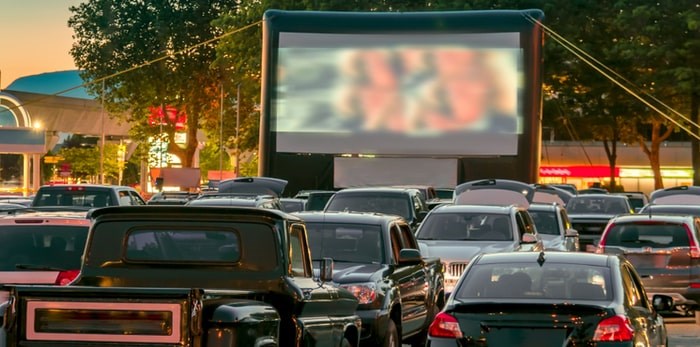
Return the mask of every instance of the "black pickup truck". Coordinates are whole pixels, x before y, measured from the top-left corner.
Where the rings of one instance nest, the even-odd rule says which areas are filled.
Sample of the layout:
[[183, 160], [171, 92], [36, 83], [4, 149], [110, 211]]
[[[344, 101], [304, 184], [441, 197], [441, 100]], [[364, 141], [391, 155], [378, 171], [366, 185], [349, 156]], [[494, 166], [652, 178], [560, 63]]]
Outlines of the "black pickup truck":
[[[34, 286], [11, 286], [9, 300], [0, 307], [4, 314], [0, 346], [286, 346], [358, 346], [361, 321], [356, 314], [357, 300], [350, 292], [312, 279], [312, 266], [305, 228], [302, 220], [280, 212], [262, 209], [170, 206], [142, 206], [138, 207], [110, 207], [94, 211], [79, 278], [68, 287]], [[330, 280], [332, 261], [325, 258], [322, 267], [321, 280]]]
[[330, 256], [334, 261], [333, 283], [352, 292], [360, 301], [356, 312], [362, 319], [361, 345], [372, 346], [399, 346], [402, 341], [417, 346], [424, 346], [428, 328], [434, 317], [442, 308], [445, 302], [443, 269], [439, 258], [422, 258], [418, 245], [409, 225], [404, 219], [398, 216], [373, 213], [317, 212], [302, 212], [295, 214], [305, 220], [313, 259], [317, 261]]

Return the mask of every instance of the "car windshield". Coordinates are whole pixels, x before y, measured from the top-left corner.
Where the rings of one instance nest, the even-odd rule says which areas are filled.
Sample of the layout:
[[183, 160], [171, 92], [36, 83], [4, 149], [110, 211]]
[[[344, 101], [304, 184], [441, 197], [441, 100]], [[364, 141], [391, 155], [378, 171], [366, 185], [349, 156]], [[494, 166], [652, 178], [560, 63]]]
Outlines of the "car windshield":
[[40, 269], [41, 268], [61, 270], [79, 269], [89, 227], [45, 225], [19, 225], [17, 226], [0, 226], [0, 271], [25, 271], [32, 268]]
[[646, 247], [657, 248], [688, 247], [689, 242], [688, 232], [683, 225], [670, 223], [625, 223], [623, 224], [614, 224], [608, 232], [605, 241], [605, 246], [615, 246], [629, 248], [642, 248]]
[[538, 234], [557, 235], [561, 235], [560, 229], [557, 220], [555, 211], [536, 211], [530, 210], [528, 211], [532, 218], [535, 224]]
[[117, 202], [112, 201], [109, 191], [104, 189], [97, 189], [68, 187], [66, 188], [47, 189], [41, 191], [33, 204], [34, 207], [49, 206], [74, 206], [97, 207], [101, 207], [117, 205]]
[[381, 234], [381, 227], [377, 225], [359, 224], [329, 223], [319, 223], [307, 222], [306, 225], [309, 244], [313, 259], [317, 260], [326, 257], [332, 258], [337, 262], [380, 263], [384, 262], [383, 255], [383, 244]]
[[336, 194], [334, 198], [329, 201], [326, 211], [335, 212], [373, 212], [396, 215], [400, 216], [408, 220], [412, 219], [411, 218], [409, 206], [410, 200], [406, 195], [387, 195], [365, 194]]
[[478, 213], [431, 213], [423, 222], [416, 237], [420, 240], [487, 241], [500, 241], [513, 240], [513, 234], [510, 219], [507, 214]]
[[568, 213], [577, 214], [622, 214], [630, 212], [624, 202], [624, 198], [609, 196], [587, 196], [583, 195], [572, 198], [568, 203], [566, 208]]
[[559, 302], [563, 300], [584, 300], [609, 301], [613, 298], [609, 269], [605, 267], [567, 263], [553, 263], [545, 261], [542, 265], [537, 264], [509, 263], [478, 264], [471, 268], [454, 295], [457, 300], [488, 299], [538, 299], [551, 300]]

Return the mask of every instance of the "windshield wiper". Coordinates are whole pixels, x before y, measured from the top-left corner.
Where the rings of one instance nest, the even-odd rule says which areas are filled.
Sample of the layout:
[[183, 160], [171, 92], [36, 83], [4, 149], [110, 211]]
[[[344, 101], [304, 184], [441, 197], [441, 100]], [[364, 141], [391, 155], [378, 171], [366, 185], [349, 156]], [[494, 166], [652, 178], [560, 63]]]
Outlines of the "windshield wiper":
[[42, 271], [57, 271], [59, 272], [63, 271], [67, 271], [65, 269], [61, 268], [48, 266], [44, 265], [28, 264], [16, 264], [15, 267], [17, 269], [31, 270]]

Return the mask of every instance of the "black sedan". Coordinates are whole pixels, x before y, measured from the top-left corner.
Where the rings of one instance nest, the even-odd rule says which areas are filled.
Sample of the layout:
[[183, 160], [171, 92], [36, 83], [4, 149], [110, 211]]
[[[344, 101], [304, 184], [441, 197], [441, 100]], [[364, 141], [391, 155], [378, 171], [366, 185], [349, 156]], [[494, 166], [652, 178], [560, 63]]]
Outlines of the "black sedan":
[[651, 301], [647, 297], [640, 278], [630, 263], [621, 257], [606, 255], [563, 252], [484, 253], [473, 260], [458, 283], [444, 310], [437, 315], [430, 327], [428, 346], [593, 346], [667, 346], [667, 334], [663, 319], [657, 312], [670, 310], [672, 301], [670, 297], [656, 294]]

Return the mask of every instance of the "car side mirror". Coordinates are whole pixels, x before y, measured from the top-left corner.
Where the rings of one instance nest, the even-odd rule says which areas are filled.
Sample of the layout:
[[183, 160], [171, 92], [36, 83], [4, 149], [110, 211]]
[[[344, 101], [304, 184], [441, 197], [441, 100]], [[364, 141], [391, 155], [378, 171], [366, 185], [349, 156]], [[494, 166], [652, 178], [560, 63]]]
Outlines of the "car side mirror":
[[523, 234], [522, 236], [521, 243], [526, 244], [533, 244], [538, 242], [538, 241], [537, 237], [533, 234], [529, 234], [529, 233], [527, 234]]
[[334, 263], [332, 258], [323, 258], [320, 262], [320, 269], [319, 278], [321, 282], [331, 282], [332, 280], [333, 273], [334, 267]]
[[422, 259], [420, 251], [417, 249], [402, 249], [399, 254], [398, 265], [413, 265], [421, 263]]
[[670, 311], [673, 307], [673, 299], [669, 296], [665, 295], [655, 294], [652, 299], [652, 305], [654, 309], [658, 312], [666, 312]]
[[579, 235], [578, 231], [574, 229], [567, 229], [565, 232], [565, 237], [578, 237]]

